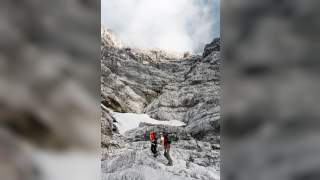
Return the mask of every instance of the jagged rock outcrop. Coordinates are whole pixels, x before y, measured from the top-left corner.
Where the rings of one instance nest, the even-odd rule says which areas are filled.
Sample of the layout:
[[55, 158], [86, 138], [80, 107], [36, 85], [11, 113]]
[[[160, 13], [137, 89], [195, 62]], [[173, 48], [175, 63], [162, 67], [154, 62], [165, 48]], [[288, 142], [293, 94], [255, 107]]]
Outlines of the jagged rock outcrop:
[[120, 48], [122, 46], [120, 41], [116, 39], [116, 37], [112, 34], [111, 30], [104, 28], [106, 27], [101, 26], [101, 46], [104, 47], [118, 47]]
[[169, 56], [164, 53], [151, 51], [146, 51], [123, 48], [119, 48], [107, 46], [103, 47], [101, 64], [102, 70], [102, 84], [101, 88], [102, 92], [102, 104], [108, 108], [118, 112], [131, 112], [140, 113], [144, 112], [159, 120], [179, 120], [187, 123], [187, 129], [191, 134], [199, 139], [207, 137], [217, 136], [219, 132], [219, 112], [220, 108], [219, 104], [220, 90], [220, 54], [216, 45], [220, 43], [218, 38], [206, 46], [205, 52], [212, 52], [204, 57], [200, 56], [189, 56], [185, 58], [176, 56]]
[[172, 58], [172, 56], [168, 56], [164, 53], [153, 51], [143, 51], [126, 48], [120, 48], [112, 46], [103, 46], [102, 50], [101, 69], [102, 73], [101, 82], [102, 102], [106, 107], [119, 112], [130, 112], [141, 113], [148, 104], [152, 102], [154, 98], [158, 97], [163, 87], [174, 79], [174, 76], [170, 75], [154, 66], [150, 65], [154, 61], [158, 58], [163, 57]]
[[103, 108], [103, 110], [101, 112], [101, 147], [106, 147], [107, 149], [110, 145], [111, 138], [113, 130], [114, 131], [116, 131], [116, 129], [113, 123], [115, 120], [111, 115], [109, 110], [105, 108]]
[[209, 55], [213, 52], [216, 51], [220, 51], [220, 38], [215, 38], [217, 39], [214, 39], [211, 43], [206, 45], [204, 50], [203, 55], [204, 58]]
[[[176, 72], [172, 72], [177, 76], [176, 81], [165, 86], [162, 91], [162, 94], [150, 104], [146, 109], [146, 113], [151, 115], [152, 118], [163, 120], [181, 120], [187, 124], [186, 130], [199, 140], [204, 138], [217, 142], [218, 138], [211, 139], [214, 137], [218, 137], [220, 126], [219, 121], [220, 117], [219, 113], [220, 109], [219, 101], [220, 97], [220, 60], [219, 51], [213, 51], [204, 58], [200, 57], [197, 57], [189, 59], [189, 63], [179, 63], [180, 65], [186, 67], [182, 73]], [[213, 48], [207, 44], [205, 51], [208, 51]], [[214, 46], [216, 44], [210, 43]]]

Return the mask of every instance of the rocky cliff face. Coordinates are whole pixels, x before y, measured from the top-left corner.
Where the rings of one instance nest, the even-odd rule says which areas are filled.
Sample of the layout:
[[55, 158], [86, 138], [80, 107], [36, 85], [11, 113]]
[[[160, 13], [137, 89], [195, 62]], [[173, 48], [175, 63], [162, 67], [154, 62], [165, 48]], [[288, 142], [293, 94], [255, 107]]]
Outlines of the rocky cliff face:
[[[103, 150], [103, 170], [105, 179], [114, 179], [115, 175], [119, 178], [133, 175], [134, 170], [132, 168], [138, 162], [148, 159], [149, 145], [144, 135], [151, 130], [161, 131], [165, 130], [174, 134], [176, 138], [172, 155], [181, 171], [185, 168], [188, 169], [190, 165], [198, 167], [183, 173], [172, 171], [171, 173], [184, 177], [190, 177], [190, 179], [217, 179], [216, 172], [218, 168], [219, 157], [218, 153], [220, 134], [220, 106], [219, 102], [220, 96], [220, 57], [219, 46], [220, 40], [216, 39], [206, 46], [203, 55], [193, 55], [189, 53], [181, 54], [171, 53], [159, 50], [141, 50], [117, 46], [110, 33], [103, 33], [102, 38], [101, 69], [102, 73], [101, 82], [101, 103], [104, 108], [102, 122], [116, 122], [116, 119], [112, 120], [112, 111], [119, 112], [144, 113], [157, 120], [162, 121], [178, 120], [187, 124], [182, 127], [173, 127], [162, 125], [142, 124], [137, 128], [126, 132], [124, 136], [116, 133], [116, 127], [112, 128], [112, 123], [101, 123], [109, 128], [103, 127], [102, 133], [107, 136], [114, 129], [114, 136], [111, 141], [117, 146], [106, 145], [106, 141], [102, 140], [102, 147], [109, 147], [109, 150]], [[128, 167], [116, 168], [116, 158], [130, 158], [132, 163]], [[152, 159], [153, 169], [157, 167], [164, 171], [169, 169], [158, 167], [156, 160]], [[137, 174], [141, 179], [147, 178], [145, 174]], [[144, 172], [146, 164], [141, 162], [140, 165]], [[200, 169], [201, 175], [193, 175]], [[128, 148], [133, 150], [129, 154]], [[118, 148], [117, 152], [112, 148]], [[213, 172], [206, 168], [212, 168]]]
[[106, 28], [102, 26], [101, 29], [101, 38], [102, 36], [101, 43], [102, 47], [116, 47], [120, 48], [122, 46], [120, 40], [119, 42], [113, 34], [112, 34], [111, 30], [107, 29]]

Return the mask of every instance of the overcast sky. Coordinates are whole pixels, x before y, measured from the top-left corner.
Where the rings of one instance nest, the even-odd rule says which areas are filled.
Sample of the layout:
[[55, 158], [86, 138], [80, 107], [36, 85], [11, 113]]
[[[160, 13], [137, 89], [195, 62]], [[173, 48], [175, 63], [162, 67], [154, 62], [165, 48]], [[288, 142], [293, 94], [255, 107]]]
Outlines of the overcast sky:
[[219, 13], [220, 0], [101, 0], [101, 10], [102, 14], [101, 19], [103, 25], [114, 32], [121, 41], [128, 46], [140, 48], [159, 48], [168, 50], [184, 52], [185, 51], [190, 51], [198, 53], [202, 52], [204, 45], [212, 41], [214, 37], [218, 37], [220, 32], [220, 18]]

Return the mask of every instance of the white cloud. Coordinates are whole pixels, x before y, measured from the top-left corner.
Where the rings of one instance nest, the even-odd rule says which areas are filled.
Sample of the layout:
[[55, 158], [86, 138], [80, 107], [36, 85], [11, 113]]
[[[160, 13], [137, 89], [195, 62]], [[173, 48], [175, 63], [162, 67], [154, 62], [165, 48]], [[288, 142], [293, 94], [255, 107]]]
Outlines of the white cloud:
[[176, 51], [186, 51], [201, 52], [205, 44], [210, 42], [215, 37], [219, 36], [219, 22], [219, 0], [102, 0], [101, 7], [102, 16], [101, 20], [103, 25], [113, 30], [114, 32], [122, 42], [129, 46], [140, 48], [158, 48]]

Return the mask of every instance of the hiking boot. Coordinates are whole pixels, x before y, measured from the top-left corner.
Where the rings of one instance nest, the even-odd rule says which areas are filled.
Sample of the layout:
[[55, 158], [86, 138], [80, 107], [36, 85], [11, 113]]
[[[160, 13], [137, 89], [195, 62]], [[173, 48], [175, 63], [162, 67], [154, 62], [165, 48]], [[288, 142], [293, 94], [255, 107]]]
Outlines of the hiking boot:
[[157, 152], [156, 154], [154, 154], [155, 159], [158, 155]]
[[168, 166], [173, 166], [173, 163], [172, 162], [168, 162], [167, 165]]

